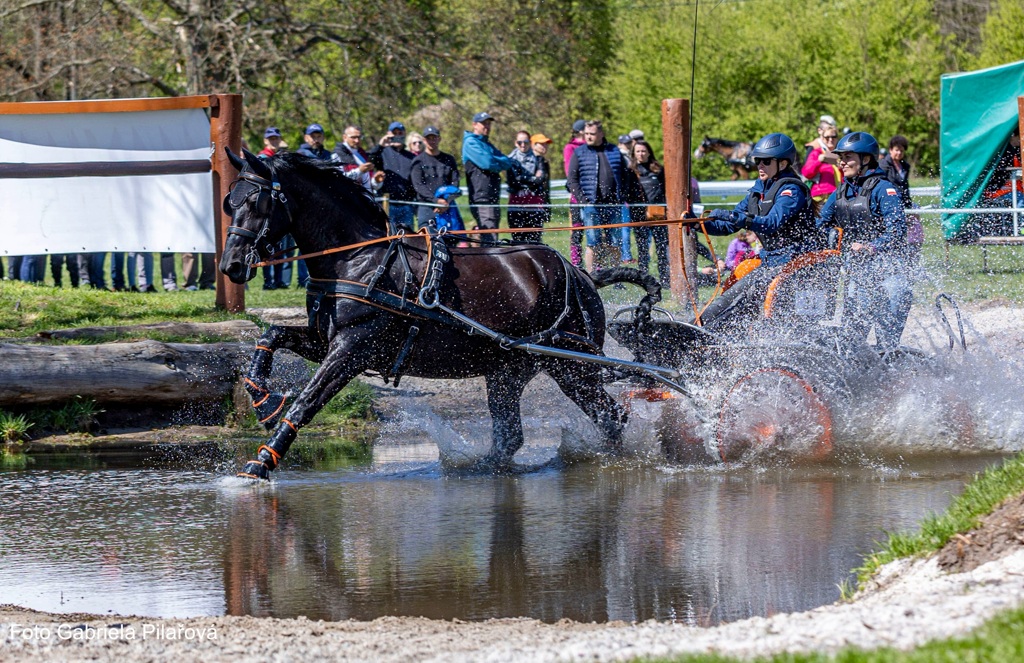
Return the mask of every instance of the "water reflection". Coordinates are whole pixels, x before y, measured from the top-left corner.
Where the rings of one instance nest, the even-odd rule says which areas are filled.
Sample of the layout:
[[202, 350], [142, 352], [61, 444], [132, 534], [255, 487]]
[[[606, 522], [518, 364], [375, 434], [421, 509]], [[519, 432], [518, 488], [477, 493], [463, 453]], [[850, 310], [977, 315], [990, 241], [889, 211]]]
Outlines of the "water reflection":
[[898, 467], [695, 470], [636, 464], [587, 464], [511, 477], [443, 477], [434, 462], [393, 472], [376, 464], [340, 470], [290, 470], [281, 472], [274, 488], [254, 489], [222, 477], [219, 468], [197, 471], [123, 467], [83, 471], [26, 470], [0, 473], [0, 498], [12, 516], [0, 531], [0, 601], [46, 610], [132, 613], [157, 616], [244, 614], [338, 619], [401, 615], [470, 619], [512, 616], [589, 621], [663, 619], [702, 625], [817, 606], [838, 599], [838, 584], [884, 531], [910, 528], [926, 513], [943, 509], [965, 480], [992, 459], [958, 458]]

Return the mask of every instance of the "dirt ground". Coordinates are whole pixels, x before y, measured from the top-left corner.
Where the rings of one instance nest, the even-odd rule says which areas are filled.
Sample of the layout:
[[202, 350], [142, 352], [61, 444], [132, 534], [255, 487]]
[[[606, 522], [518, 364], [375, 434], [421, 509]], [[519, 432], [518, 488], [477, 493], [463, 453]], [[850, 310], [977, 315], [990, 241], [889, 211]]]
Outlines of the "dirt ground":
[[960, 573], [971, 571], [988, 562], [1018, 551], [1024, 546], [1024, 493], [1005, 501], [990, 514], [984, 517], [977, 528], [965, 534], [955, 535], [937, 555], [939, 567], [950, 573]]
[[[12, 606], [0, 606], [0, 660], [7, 661], [233, 661], [349, 660], [366, 661], [610, 661], [699, 651], [748, 658], [782, 652], [835, 652], [846, 646], [911, 648], [929, 640], [964, 634], [999, 612], [1021, 606], [1024, 595], [1024, 493], [1005, 502], [973, 531], [955, 538], [940, 553], [927, 560], [900, 560], [885, 567], [855, 599], [804, 612], [744, 620], [711, 628], [698, 628], [663, 622], [586, 624], [565, 621], [549, 625], [530, 619], [506, 619], [472, 623], [389, 617], [367, 622], [330, 622], [229, 616], [166, 620], [127, 616], [63, 615], [41, 613]], [[1013, 362], [1024, 347], [1024, 309], [999, 303], [968, 308], [971, 333], [995, 355]], [[442, 416], [478, 416], [486, 411], [483, 397], [449, 408], [452, 385], [406, 380], [400, 388], [432, 402]], [[386, 414], [397, 402], [393, 388], [384, 388], [380, 405]], [[543, 391], [553, 386], [537, 380], [529, 388]], [[482, 393], [462, 383], [460, 393]], [[910, 340], [917, 332], [913, 322], [907, 329]]]

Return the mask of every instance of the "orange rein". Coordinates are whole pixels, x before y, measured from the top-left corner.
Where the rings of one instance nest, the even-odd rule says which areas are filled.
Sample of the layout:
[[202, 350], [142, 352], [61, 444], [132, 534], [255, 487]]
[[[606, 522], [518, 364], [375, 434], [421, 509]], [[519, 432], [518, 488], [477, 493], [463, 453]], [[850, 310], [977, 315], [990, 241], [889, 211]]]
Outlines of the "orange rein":
[[[445, 231], [440, 235], [468, 235], [510, 233], [573, 231], [582, 231], [590, 229], [602, 229], [628, 227], [645, 227], [663, 225], [690, 224], [695, 223], [696, 219], [680, 219], [678, 220], [663, 220], [583, 226], [565, 226], [541, 228], [526, 228], [510, 229], [506, 228], [451, 231]], [[351, 250], [375, 244], [411, 236], [418, 236], [429, 237], [424, 229], [413, 233], [401, 233], [334, 248], [326, 249], [321, 251], [284, 258], [262, 261], [249, 266], [253, 268], [269, 266], [327, 255]]]

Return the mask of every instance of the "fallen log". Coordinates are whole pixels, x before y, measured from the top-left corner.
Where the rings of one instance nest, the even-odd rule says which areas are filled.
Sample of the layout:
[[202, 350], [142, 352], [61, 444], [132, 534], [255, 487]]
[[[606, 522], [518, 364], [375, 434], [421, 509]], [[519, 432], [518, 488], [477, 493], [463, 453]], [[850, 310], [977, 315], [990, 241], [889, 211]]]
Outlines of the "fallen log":
[[77, 396], [93, 399], [98, 404], [138, 404], [160, 406], [195, 401], [218, 401], [231, 394], [243, 367], [248, 365], [253, 347], [248, 343], [184, 344], [141, 341], [92, 345], [40, 345], [0, 344], [0, 406], [44, 405], [65, 402]]
[[211, 323], [169, 322], [124, 326], [88, 327], [42, 331], [37, 334], [39, 338], [53, 340], [89, 339], [128, 336], [156, 332], [175, 336], [218, 337], [241, 340], [252, 340], [259, 336], [259, 327], [250, 320], [231, 320]]

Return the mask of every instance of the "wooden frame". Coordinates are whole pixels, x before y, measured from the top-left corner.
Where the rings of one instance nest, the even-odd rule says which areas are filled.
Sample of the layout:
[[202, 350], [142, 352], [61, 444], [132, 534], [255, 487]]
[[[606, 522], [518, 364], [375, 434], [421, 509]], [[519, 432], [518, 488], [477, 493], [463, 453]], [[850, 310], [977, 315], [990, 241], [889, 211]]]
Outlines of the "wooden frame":
[[[210, 160], [189, 160], [146, 162], [45, 163], [41, 164], [0, 164], [0, 178], [48, 178], [90, 176], [132, 176], [212, 172], [213, 181], [213, 198], [216, 262], [220, 260], [231, 219], [222, 210], [221, 202], [237, 173], [222, 148], [229, 148], [236, 153], [241, 152], [241, 121], [242, 105], [241, 94], [216, 94], [175, 97], [72, 101], [0, 103], [0, 115], [76, 114], [154, 111], [202, 108], [210, 110], [210, 139], [215, 149]], [[218, 269], [216, 276], [216, 305], [236, 313], [245, 309], [244, 285], [231, 283]]]
[[[692, 210], [690, 179], [691, 139], [690, 134], [689, 99], [664, 99], [662, 103], [663, 161], [665, 172], [666, 201], [669, 219], [681, 219], [684, 213]], [[696, 284], [696, 250], [694, 233], [691, 229], [680, 224], [668, 225], [669, 243], [669, 257], [671, 273], [671, 290], [676, 299], [684, 304], [696, 301], [698, 295]]]

